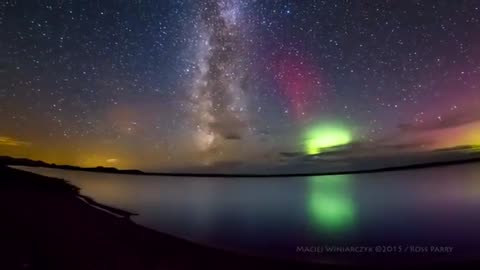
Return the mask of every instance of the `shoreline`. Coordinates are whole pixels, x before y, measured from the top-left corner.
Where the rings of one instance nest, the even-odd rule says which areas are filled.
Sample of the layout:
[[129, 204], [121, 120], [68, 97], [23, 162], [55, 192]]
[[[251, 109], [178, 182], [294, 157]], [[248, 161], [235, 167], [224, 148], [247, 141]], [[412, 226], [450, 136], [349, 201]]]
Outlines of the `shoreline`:
[[365, 169], [325, 172], [288, 173], [270, 174], [249, 174], [241, 173], [237, 174], [219, 173], [187, 173], [165, 172], [146, 172], [139, 170], [122, 170], [114, 168], [99, 167], [93, 168], [87, 168], [65, 165], [48, 164], [41, 161], [34, 161], [21, 159], [11, 158], [12, 160], [2, 161], [0, 158], [0, 165], [11, 166], [18, 166], [37, 167], [57, 169], [76, 171], [81, 171], [97, 173], [106, 173], [126, 175], [151, 176], [185, 177], [207, 178], [279, 178], [277, 177], [288, 178], [318, 176], [326, 176], [352, 174], [364, 174], [402, 171], [451, 166], [475, 163], [480, 163], [480, 154], [477, 154], [472, 157], [450, 160], [446, 160], [430, 162], [423, 162], [404, 165], [393, 166]]
[[0, 207], [4, 221], [0, 224], [2, 244], [0, 250], [0, 269], [164, 269], [192, 269], [200, 267], [210, 269], [256, 269], [261, 268], [292, 269], [313, 269], [315, 265], [304, 263], [269, 259], [242, 255], [203, 246], [149, 229], [133, 222], [129, 217], [134, 214], [97, 203], [92, 199], [79, 194], [79, 189], [63, 180], [46, 177], [0, 165], [0, 194], [1, 202]]

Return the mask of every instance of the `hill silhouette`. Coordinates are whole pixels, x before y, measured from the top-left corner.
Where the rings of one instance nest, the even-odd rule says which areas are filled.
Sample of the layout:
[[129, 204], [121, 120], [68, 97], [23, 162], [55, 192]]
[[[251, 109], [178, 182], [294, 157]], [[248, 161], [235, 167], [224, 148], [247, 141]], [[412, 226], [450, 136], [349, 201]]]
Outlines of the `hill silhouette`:
[[374, 173], [403, 170], [421, 169], [426, 168], [455, 165], [476, 162], [480, 162], [480, 153], [477, 146], [461, 146], [431, 151], [432, 155], [440, 155], [442, 156], [430, 159], [425, 159], [411, 160], [407, 163], [401, 164], [391, 164], [383, 165], [380, 163], [381, 159], [378, 160], [378, 166], [360, 167], [356, 167], [325, 171], [317, 170], [319, 171], [312, 170], [304, 172], [286, 172], [282, 171], [278, 172], [273, 169], [274, 173], [238, 173], [219, 171], [209, 170], [204, 170], [198, 167], [186, 168], [182, 171], [164, 172], [145, 172], [141, 170], [133, 169], [128, 169], [124, 170], [111, 167], [105, 167], [101, 166], [93, 167], [81, 167], [69, 165], [59, 165], [52, 163], [24, 158], [17, 158], [6, 156], [0, 156], [0, 165], [27, 166], [82, 171], [120, 174], [139, 175], [167, 176], [190, 177], [286, 177], [300, 177], [311, 176], [332, 175], [351, 174]]

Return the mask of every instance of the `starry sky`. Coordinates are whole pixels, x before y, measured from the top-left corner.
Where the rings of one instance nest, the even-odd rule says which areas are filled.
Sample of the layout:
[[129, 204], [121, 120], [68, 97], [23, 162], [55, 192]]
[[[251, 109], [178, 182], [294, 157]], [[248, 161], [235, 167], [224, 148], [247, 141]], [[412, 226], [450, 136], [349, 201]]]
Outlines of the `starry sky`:
[[267, 166], [327, 156], [339, 159], [417, 153], [453, 147], [474, 147], [480, 143], [480, 1], [301, 1], [221, 0], [103, 1], [24, 1], [6, 0], [0, 4], [0, 154], [82, 166], [107, 166], [153, 170], [224, 166], [247, 163]]

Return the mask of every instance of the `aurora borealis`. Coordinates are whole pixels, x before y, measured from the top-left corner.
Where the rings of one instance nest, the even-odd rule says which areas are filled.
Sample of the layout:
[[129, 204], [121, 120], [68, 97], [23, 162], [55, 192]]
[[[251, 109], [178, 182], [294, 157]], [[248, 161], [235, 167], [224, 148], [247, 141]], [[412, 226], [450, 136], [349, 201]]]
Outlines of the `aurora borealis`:
[[480, 145], [480, 4], [476, 1], [327, 1], [167, 0], [163, 1], [63, 1], [59, 2], [3, 1], [0, 6], [0, 154], [82, 166], [109, 166], [155, 170], [166, 170], [179, 168], [228, 167], [239, 165], [272, 166], [302, 162], [310, 156], [335, 155], [338, 159], [368, 155], [394, 155], [400, 153], [423, 153], [443, 148]]
[[322, 126], [316, 126], [307, 131], [305, 138], [305, 152], [310, 155], [322, 153], [323, 149], [339, 146], [346, 145], [352, 141], [352, 136], [349, 130], [345, 128], [338, 125], [332, 124], [326, 124]]

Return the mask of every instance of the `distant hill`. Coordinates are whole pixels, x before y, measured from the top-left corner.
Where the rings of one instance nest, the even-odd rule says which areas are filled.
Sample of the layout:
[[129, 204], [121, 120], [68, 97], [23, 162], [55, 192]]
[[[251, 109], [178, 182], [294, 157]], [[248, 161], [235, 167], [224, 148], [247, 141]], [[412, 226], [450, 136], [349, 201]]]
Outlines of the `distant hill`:
[[433, 151], [438, 152], [455, 151], [473, 151], [480, 150], [480, 145], [461, 145], [459, 146], [451, 147], [447, 148], [443, 148], [435, 150]]
[[100, 166], [91, 168], [86, 168], [68, 165], [61, 165], [51, 164], [41, 161], [36, 161], [24, 158], [15, 158], [7, 156], [0, 156], [0, 166], [5, 165], [42, 167], [81, 171], [122, 174], [141, 175], [171, 176], [180, 177], [228, 177], [226, 178], [238, 177], [242, 178], [247, 177], [299, 177], [328, 175], [351, 174], [374, 173], [392, 171], [422, 169], [426, 168], [456, 165], [475, 162], [480, 162], [480, 152], [475, 149], [475, 151], [454, 151], [460, 149], [473, 149], [469, 147], [459, 147], [461, 148], [442, 149], [442, 151], [432, 151], [436, 156], [428, 156], [421, 158], [414, 159], [410, 156], [407, 162], [394, 162], [380, 163], [380, 160], [370, 161], [363, 164], [358, 163], [356, 167], [348, 167], [338, 168], [326, 171], [318, 170], [313, 165], [309, 170], [299, 171], [281, 171], [279, 167], [266, 173], [255, 173], [215, 171], [202, 171], [201, 168], [191, 168], [182, 172], [144, 172], [140, 170], [122, 170], [111, 167], [104, 167]]
[[144, 172], [140, 170], [120, 170], [116, 168], [112, 167], [105, 167], [101, 166], [88, 168], [80, 167], [69, 165], [58, 165], [54, 163], [47, 163], [42, 161], [38, 161], [25, 158], [15, 158], [7, 156], [0, 156], [0, 165], [28, 166], [35, 167], [42, 167], [62, 169], [86, 171], [97, 172], [127, 174], [144, 174]]

